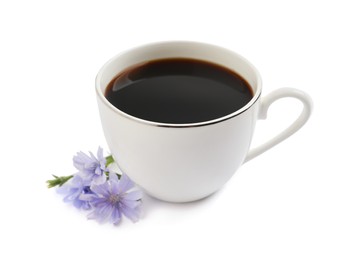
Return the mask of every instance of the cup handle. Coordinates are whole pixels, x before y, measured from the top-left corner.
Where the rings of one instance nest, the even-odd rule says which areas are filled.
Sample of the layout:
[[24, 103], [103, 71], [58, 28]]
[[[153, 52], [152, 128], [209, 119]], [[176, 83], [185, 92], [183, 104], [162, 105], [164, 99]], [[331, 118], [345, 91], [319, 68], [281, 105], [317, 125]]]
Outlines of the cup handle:
[[299, 100], [303, 103], [303, 110], [299, 116], [290, 126], [270, 140], [250, 150], [247, 155], [244, 162], [245, 163], [263, 153], [286, 139], [297, 131], [306, 123], [310, 116], [312, 111], [312, 100], [309, 95], [302, 91], [292, 88], [282, 88], [274, 91], [269, 94], [262, 99], [260, 107], [258, 114], [258, 119], [267, 119], [267, 112], [270, 105], [277, 100], [282, 98], [289, 97], [295, 98]]

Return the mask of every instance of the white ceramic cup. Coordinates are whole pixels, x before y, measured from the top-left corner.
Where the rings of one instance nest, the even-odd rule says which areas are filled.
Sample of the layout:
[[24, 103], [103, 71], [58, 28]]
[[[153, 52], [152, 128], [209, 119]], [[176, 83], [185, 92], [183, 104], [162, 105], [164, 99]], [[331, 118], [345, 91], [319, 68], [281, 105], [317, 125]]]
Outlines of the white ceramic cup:
[[[125, 173], [137, 184], [149, 194], [159, 199], [172, 202], [188, 202], [203, 198], [213, 193], [223, 186], [243, 163], [264, 152], [285, 139], [302, 127], [309, 118], [312, 108], [312, 102], [309, 96], [300, 90], [286, 88], [278, 89], [261, 99], [262, 82], [259, 74], [253, 65], [244, 58], [232, 51], [216, 46], [203, 43], [174, 41], [155, 43], [137, 47], [122, 53], [109, 60], [100, 70], [96, 78], [96, 91], [103, 130], [109, 147], [121, 170]], [[253, 89], [253, 98], [242, 108], [232, 113], [210, 121], [185, 124], [176, 124], [147, 121], [130, 115], [114, 107], [104, 96], [105, 90], [109, 82], [119, 73], [128, 67], [145, 61], [175, 57], [199, 59], [215, 63], [235, 71], [247, 81]], [[269, 141], [256, 148], [250, 150], [250, 145], [257, 119], [265, 119], [270, 105], [276, 100], [285, 97], [292, 97], [301, 101], [304, 106], [300, 116], [285, 130]]]

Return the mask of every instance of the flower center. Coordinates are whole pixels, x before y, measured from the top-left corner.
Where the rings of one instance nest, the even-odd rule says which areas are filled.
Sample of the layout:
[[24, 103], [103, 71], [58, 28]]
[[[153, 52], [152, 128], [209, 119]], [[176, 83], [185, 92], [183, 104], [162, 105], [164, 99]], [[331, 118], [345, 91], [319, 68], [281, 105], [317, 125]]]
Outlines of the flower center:
[[83, 193], [86, 194], [91, 193], [90, 187], [89, 186], [85, 186], [83, 189]]
[[108, 197], [110, 198], [108, 199], [111, 204], [117, 204], [115, 203], [119, 202], [120, 198], [118, 194], [112, 194]]

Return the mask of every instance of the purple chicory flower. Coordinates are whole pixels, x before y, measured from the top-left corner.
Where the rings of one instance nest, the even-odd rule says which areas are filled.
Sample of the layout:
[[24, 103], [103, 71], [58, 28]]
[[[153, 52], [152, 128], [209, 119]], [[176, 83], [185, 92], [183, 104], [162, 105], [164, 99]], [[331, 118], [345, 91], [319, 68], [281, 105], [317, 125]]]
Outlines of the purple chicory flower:
[[92, 194], [92, 192], [90, 189], [90, 182], [87, 181], [82, 179], [79, 175], [75, 175], [71, 180], [62, 186], [58, 188], [58, 192], [61, 194], [65, 195], [64, 200], [63, 198], [64, 202], [68, 202], [72, 203], [75, 207], [79, 209], [83, 209], [87, 210], [91, 209], [91, 205], [90, 205], [89, 201], [86, 201], [79, 198], [83, 194]]
[[91, 189], [95, 194], [82, 194], [79, 198], [89, 201], [94, 210], [88, 215], [88, 219], [95, 219], [101, 222], [108, 221], [116, 225], [121, 221], [122, 214], [134, 222], [138, 221], [140, 212], [142, 194], [140, 190], [129, 191], [134, 187], [134, 183], [130, 180], [126, 174], [122, 174], [120, 181], [115, 173], [109, 173], [109, 180], [104, 183], [99, 185], [95, 184], [92, 184]]
[[91, 181], [96, 184], [101, 184], [105, 182], [106, 181], [106, 177], [105, 172], [110, 172], [106, 165], [106, 159], [103, 155], [103, 149], [99, 146], [97, 153], [97, 157], [91, 152], [89, 152], [90, 156], [82, 152], [78, 152], [76, 156], [73, 157], [73, 165], [79, 170], [79, 174], [85, 179]]

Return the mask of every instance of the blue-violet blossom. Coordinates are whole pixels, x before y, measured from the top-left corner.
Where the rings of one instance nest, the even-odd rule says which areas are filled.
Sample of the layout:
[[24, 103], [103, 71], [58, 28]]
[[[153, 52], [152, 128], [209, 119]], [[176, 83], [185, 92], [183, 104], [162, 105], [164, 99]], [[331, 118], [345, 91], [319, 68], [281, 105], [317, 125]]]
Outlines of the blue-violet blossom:
[[95, 219], [101, 222], [108, 221], [116, 225], [121, 221], [122, 214], [134, 222], [136, 222], [139, 218], [142, 194], [140, 190], [129, 191], [134, 187], [134, 183], [130, 180], [126, 174], [122, 174], [120, 181], [115, 173], [109, 173], [109, 180], [101, 184], [92, 184], [91, 187], [93, 194], [82, 194], [80, 198], [89, 202], [93, 208], [93, 210], [88, 216], [89, 219]]
[[82, 152], [78, 152], [76, 156], [73, 157], [73, 164], [79, 171], [78, 175], [79, 174], [86, 180], [91, 181], [96, 184], [101, 184], [105, 182], [106, 181], [106, 177], [105, 172], [110, 172], [106, 164], [106, 159], [103, 155], [103, 149], [99, 146], [97, 153], [97, 157], [95, 157], [93, 153], [89, 151], [90, 155], [90, 156]]
[[75, 175], [69, 182], [59, 188], [58, 191], [61, 194], [65, 194], [64, 201], [64, 202], [68, 202], [73, 204], [76, 208], [88, 210], [92, 208], [89, 202], [84, 200], [80, 199], [81, 194], [92, 194], [91, 190], [90, 189], [90, 182], [87, 181], [82, 179], [79, 175]]

